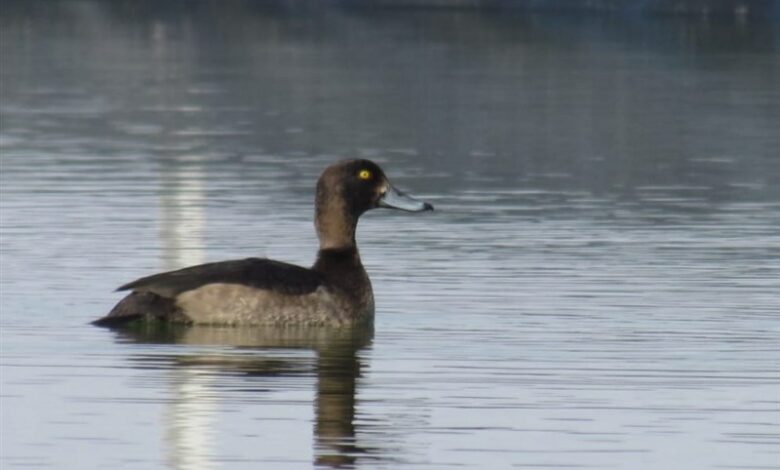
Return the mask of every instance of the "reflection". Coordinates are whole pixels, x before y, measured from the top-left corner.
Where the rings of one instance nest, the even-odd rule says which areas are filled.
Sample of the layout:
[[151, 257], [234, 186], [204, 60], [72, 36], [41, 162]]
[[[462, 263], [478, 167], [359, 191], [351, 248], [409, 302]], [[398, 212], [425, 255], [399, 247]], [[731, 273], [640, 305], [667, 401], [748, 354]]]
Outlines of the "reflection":
[[[167, 271], [204, 262], [203, 231], [205, 225], [204, 174], [200, 156], [194, 156], [188, 160], [177, 158], [171, 161], [163, 159], [160, 174], [159, 202], [160, 238], [163, 249], [162, 269]], [[177, 399], [172, 401], [168, 410], [166, 436], [167, 446], [170, 450], [167, 456], [168, 467], [178, 469], [209, 470], [216, 468], [210, 458], [214, 451], [213, 423], [216, 418], [215, 404], [208, 391], [213, 384], [213, 376], [197, 368], [186, 367], [174, 369], [174, 382]]]
[[204, 184], [205, 176], [200, 156], [191, 156], [189, 160], [179, 159], [172, 161], [164, 160], [161, 170], [160, 185], [160, 236], [166, 257], [163, 261], [163, 271], [204, 263], [203, 237], [202, 236], [205, 224], [205, 191]]
[[321, 350], [318, 358], [317, 369], [317, 391], [315, 403], [316, 422], [315, 427], [315, 463], [319, 465], [338, 467], [354, 463], [357, 454], [361, 452], [360, 448], [356, 443], [354, 422], [355, 410], [356, 378], [360, 372], [360, 363], [357, 356], [342, 348]]
[[[177, 344], [207, 346], [228, 346], [236, 349], [211, 353], [204, 352], [182, 355], [146, 355], [139, 358], [144, 367], [166, 368], [171, 370], [175, 387], [174, 398], [169, 404], [166, 434], [169, 465], [177, 469], [213, 469], [216, 463], [214, 451], [208, 444], [214, 442], [212, 434], [218, 419], [219, 390], [215, 386], [215, 376], [223, 374], [237, 374], [248, 377], [289, 377], [316, 374], [314, 437], [314, 465], [335, 468], [351, 468], [361, 456], [371, 452], [357, 442], [354, 422], [357, 387], [362, 365], [358, 351], [371, 345], [373, 334], [372, 325], [349, 329], [303, 328], [228, 328], [155, 324], [140, 324], [126, 329], [116, 330], [117, 341], [150, 344]], [[314, 350], [316, 354], [314, 370], [297, 355], [279, 356], [279, 350]], [[273, 357], [263, 354], [268, 348], [274, 351]]]
[[167, 410], [165, 435], [166, 445], [169, 450], [166, 456], [168, 468], [179, 469], [210, 470], [216, 467], [209, 457], [213, 450], [214, 435], [212, 431], [215, 418], [215, 402], [207, 393], [213, 379], [197, 368], [185, 368], [174, 369], [174, 383], [177, 399], [171, 401], [170, 406]]

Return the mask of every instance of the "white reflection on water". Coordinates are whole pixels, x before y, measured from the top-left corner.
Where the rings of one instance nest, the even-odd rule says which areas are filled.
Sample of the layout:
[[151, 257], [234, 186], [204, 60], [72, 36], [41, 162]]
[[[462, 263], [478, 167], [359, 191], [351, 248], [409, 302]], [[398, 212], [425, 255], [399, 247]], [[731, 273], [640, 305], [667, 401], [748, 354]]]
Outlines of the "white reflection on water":
[[174, 161], [162, 168], [160, 182], [160, 237], [166, 257], [161, 270], [166, 271], [203, 263], [205, 259], [204, 253], [205, 207], [205, 174], [201, 162], [203, 157], [196, 156]]
[[213, 461], [215, 405], [209, 391], [214, 379], [210, 373], [196, 368], [174, 369], [173, 384], [176, 390], [168, 405], [166, 421], [166, 439], [168, 443], [168, 467], [174, 469], [210, 470], [217, 467]]
[[[200, 157], [182, 158], [183, 163], [177, 162], [161, 171], [160, 186], [160, 237], [166, 257], [161, 269], [165, 271], [203, 263], [204, 259], [203, 233], [206, 223], [204, 211], [204, 183], [205, 177]], [[169, 467], [178, 469], [208, 470], [216, 468], [213, 461], [215, 406], [209, 390], [214, 380], [212, 374], [197, 368], [174, 369], [172, 385], [175, 389], [174, 398], [168, 404], [166, 427], [166, 438], [169, 448]]]

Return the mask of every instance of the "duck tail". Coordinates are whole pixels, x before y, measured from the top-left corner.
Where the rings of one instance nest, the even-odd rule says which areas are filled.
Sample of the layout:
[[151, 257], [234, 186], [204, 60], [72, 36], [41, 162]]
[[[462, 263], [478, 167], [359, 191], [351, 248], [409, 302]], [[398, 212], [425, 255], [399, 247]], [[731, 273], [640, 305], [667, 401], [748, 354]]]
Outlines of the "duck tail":
[[180, 310], [176, 305], [174, 299], [168, 298], [149, 292], [141, 292], [133, 291], [122, 299], [107, 315], [91, 322], [94, 325], [104, 327], [118, 327], [139, 320], [174, 321], [183, 315]]

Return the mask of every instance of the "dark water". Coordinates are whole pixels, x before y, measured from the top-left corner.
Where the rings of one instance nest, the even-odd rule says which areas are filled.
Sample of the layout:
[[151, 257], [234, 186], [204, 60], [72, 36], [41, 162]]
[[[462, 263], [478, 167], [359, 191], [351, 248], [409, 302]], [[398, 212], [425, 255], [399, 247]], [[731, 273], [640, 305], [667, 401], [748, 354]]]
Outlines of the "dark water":
[[[491, 468], [760, 469], [780, 467], [780, 59], [777, 25], [746, 16], [730, 19], [542, 16], [518, 12], [456, 10], [276, 9], [262, 3], [193, 3], [162, 7], [146, 2], [5, 2], [0, 17], [0, 122], [2, 258], [0, 291], [2, 416], [0, 468], [166, 468], [187, 469], [349, 467], [371, 468]], [[375, 332], [283, 331], [208, 328], [114, 332], [86, 325], [120, 299], [111, 289], [143, 274], [213, 260], [262, 255], [308, 265], [317, 247], [311, 223], [314, 181], [325, 164], [355, 155], [380, 161], [396, 184], [435, 203], [437, 212], [414, 215], [375, 211], [362, 220], [358, 240], [378, 298]]]

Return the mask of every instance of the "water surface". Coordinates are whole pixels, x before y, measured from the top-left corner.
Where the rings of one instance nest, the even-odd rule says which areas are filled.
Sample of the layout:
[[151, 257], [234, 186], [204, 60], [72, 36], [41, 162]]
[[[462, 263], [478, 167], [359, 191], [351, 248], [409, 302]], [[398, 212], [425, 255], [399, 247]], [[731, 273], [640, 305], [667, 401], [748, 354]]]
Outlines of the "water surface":
[[[162, 468], [179, 469], [352, 467], [365, 468], [713, 468], [760, 469], [780, 466], [780, 308], [780, 132], [780, 73], [776, 25], [751, 18], [737, 20], [539, 16], [519, 12], [326, 10], [289, 11], [238, 4], [155, 7], [153, 3], [47, 2], [46, 8], [11, 2], [0, 15], [0, 124], [2, 256], [1, 293], [2, 468]], [[268, 331], [203, 328], [114, 332], [87, 325], [121, 298], [114, 287], [145, 274], [207, 261], [262, 255], [308, 266], [317, 247], [311, 221], [314, 182], [323, 167], [342, 157], [368, 157], [380, 162], [397, 185], [434, 203], [437, 212], [414, 215], [375, 210], [360, 222], [358, 241], [378, 299], [375, 331]]]

